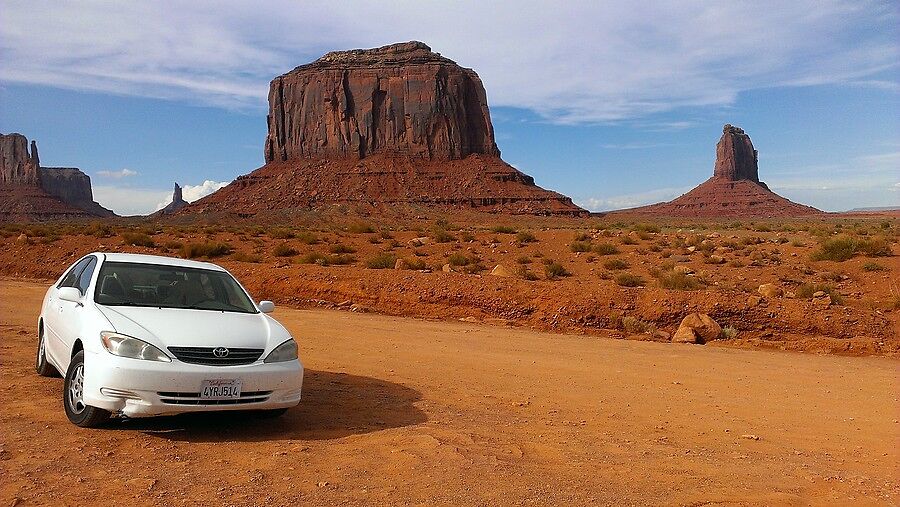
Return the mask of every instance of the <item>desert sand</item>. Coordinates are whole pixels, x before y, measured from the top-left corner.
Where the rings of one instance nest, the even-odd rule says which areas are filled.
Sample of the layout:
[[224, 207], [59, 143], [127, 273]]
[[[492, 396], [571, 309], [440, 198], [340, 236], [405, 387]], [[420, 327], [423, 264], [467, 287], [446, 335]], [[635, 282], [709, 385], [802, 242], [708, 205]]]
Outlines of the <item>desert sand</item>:
[[231, 414], [121, 421], [99, 430], [80, 429], [67, 422], [60, 404], [61, 380], [38, 377], [33, 371], [37, 313], [47, 283], [8, 278], [0, 281], [0, 390], [5, 400], [0, 422], [0, 505], [289, 505], [293, 504], [394, 505], [892, 505], [900, 501], [898, 361], [887, 357], [852, 357], [605, 339], [457, 322], [441, 322], [337, 311], [280, 308], [275, 314], [297, 338], [306, 368], [304, 401], [278, 420], [263, 420]]

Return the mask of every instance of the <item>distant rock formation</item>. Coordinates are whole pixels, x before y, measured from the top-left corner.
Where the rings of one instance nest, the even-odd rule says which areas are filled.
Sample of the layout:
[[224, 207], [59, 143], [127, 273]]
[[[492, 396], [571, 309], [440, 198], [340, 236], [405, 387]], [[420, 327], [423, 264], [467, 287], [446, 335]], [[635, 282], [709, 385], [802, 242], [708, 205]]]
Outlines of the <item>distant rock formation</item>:
[[174, 185], [173, 197], [171, 202], [163, 208], [152, 215], [165, 215], [172, 214], [188, 205], [189, 203], [183, 199], [182, 186], [181, 188], [176, 181]]
[[183, 213], [234, 213], [243, 216], [314, 209], [340, 204], [381, 206], [386, 204], [465, 208], [504, 213], [581, 215], [587, 213], [565, 196], [536, 186], [532, 178], [502, 161], [496, 145], [484, 88], [477, 74], [434, 52], [424, 43], [412, 41], [373, 49], [333, 52], [274, 79], [270, 85], [268, 127], [264, 153], [266, 165], [213, 194], [190, 205]]
[[40, 186], [39, 161], [36, 145], [33, 141], [30, 154], [28, 148], [28, 141], [23, 135], [16, 133], [6, 135], [0, 134], [0, 184], [15, 185]]
[[679, 217], [783, 217], [816, 215], [824, 213], [812, 207], [792, 202], [770, 191], [766, 184], [758, 179], [758, 155], [748, 135], [740, 128], [726, 124], [716, 150], [717, 156], [712, 177], [687, 193], [669, 202], [618, 211], [614, 213], [638, 214]]
[[272, 81], [269, 96], [268, 134], [265, 149], [265, 162], [320, 157], [328, 158], [363, 157], [376, 153], [400, 153], [429, 160], [458, 160], [474, 153], [499, 157], [482, 82], [473, 70], [460, 67], [455, 62], [432, 52], [425, 43], [412, 41], [368, 50], [337, 51], [329, 53], [312, 63], [300, 66]]
[[76, 168], [41, 167], [36, 142], [31, 140], [31, 151], [28, 150], [28, 140], [21, 134], [14, 133], [5, 135], [0, 134], [0, 221], [14, 221], [49, 220], [115, 216], [114, 213], [93, 201], [90, 177]]

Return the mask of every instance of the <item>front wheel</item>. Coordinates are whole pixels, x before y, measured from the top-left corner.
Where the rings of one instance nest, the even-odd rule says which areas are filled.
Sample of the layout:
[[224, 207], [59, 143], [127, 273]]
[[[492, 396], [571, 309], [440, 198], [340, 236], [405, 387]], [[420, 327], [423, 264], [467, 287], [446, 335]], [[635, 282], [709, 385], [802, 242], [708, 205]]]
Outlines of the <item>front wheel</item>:
[[37, 350], [35, 366], [36, 372], [40, 375], [46, 377], [58, 377], [59, 375], [58, 371], [46, 360], [46, 351], [45, 334], [42, 328], [39, 334], [39, 342]]
[[108, 420], [111, 414], [106, 410], [86, 405], [83, 398], [84, 392], [84, 351], [79, 351], [72, 359], [66, 374], [63, 393], [64, 408], [68, 419], [77, 426], [86, 428], [98, 426]]

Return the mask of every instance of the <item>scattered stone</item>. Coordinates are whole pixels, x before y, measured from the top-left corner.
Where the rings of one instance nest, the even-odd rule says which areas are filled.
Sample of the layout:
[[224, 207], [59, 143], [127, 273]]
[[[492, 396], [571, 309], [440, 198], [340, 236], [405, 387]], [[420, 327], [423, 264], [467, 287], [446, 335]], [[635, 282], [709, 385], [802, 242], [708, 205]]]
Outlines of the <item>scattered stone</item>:
[[710, 255], [707, 260], [711, 264], [721, 264], [725, 263], [725, 258], [719, 255]]
[[673, 268], [673, 271], [687, 275], [691, 275], [695, 273], [695, 270], [688, 266], [682, 265], [678, 265]]
[[502, 277], [512, 277], [514, 274], [502, 265], [497, 265], [491, 270], [490, 275]]
[[404, 259], [400, 258], [398, 258], [395, 263], [394, 270], [399, 270], [408, 269], [408, 265]]
[[761, 438], [757, 435], [753, 434], [745, 434], [740, 437], [742, 438], [757, 441], [761, 440], [759, 439]]
[[784, 292], [781, 288], [771, 283], [767, 283], [759, 286], [758, 289], [758, 293], [764, 297], [771, 299], [782, 296]]
[[442, 271], [448, 273], [453, 271], [451, 266], [449, 263], [442, 265]]
[[704, 343], [718, 339], [720, 337], [722, 330], [718, 323], [706, 314], [692, 313], [684, 318], [675, 334], [672, 338], [672, 343]]
[[763, 298], [759, 296], [755, 295], [752, 295], [748, 297], [747, 301], [747, 305], [750, 307], [754, 307], [758, 306], [763, 303]]
[[23, 233], [22, 233], [17, 237], [16, 242], [19, 244], [27, 244], [29, 243], [29, 239], [27, 235]]

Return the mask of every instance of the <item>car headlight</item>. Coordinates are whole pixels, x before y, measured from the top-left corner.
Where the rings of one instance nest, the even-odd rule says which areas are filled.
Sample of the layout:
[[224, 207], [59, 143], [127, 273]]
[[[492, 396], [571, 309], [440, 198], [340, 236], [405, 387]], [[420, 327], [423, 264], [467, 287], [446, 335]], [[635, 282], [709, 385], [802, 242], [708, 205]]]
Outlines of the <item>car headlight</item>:
[[171, 358], [158, 348], [144, 341], [128, 336], [112, 332], [101, 332], [101, 341], [103, 345], [111, 354], [122, 357], [137, 359], [156, 361], [171, 362]]
[[296, 342], [292, 339], [290, 339], [276, 347], [268, 354], [264, 360], [264, 363], [270, 363], [290, 361], [298, 359], [298, 350]]

